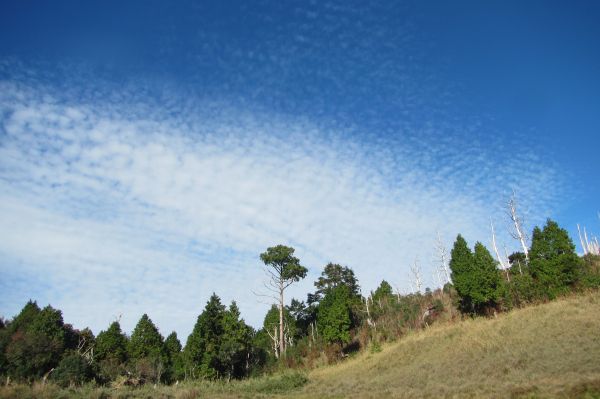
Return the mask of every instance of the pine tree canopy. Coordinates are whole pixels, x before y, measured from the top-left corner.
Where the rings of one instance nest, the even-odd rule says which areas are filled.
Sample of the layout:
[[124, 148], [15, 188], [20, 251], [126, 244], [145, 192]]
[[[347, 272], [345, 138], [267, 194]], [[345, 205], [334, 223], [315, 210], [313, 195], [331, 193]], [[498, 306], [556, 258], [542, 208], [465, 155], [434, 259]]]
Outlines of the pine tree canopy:
[[560, 293], [565, 291], [576, 282], [582, 267], [582, 263], [575, 251], [575, 247], [566, 230], [560, 228], [556, 222], [549, 219], [543, 229], [535, 227], [533, 232], [531, 249], [530, 254], [530, 271], [532, 276], [539, 281], [540, 289], [544, 290], [548, 297], [554, 297]]
[[132, 359], [139, 359], [146, 358], [159, 359], [165, 357], [163, 339], [157, 328], [148, 316], [144, 314], [139, 321], [134, 329], [129, 341], [128, 348], [129, 357]]
[[127, 337], [122, 333], [120, 325], [118, 321], [111, 323], [111, 324], [107, 330], [99, 333], [96, 339], [95, 356], [98, 360], [109, 359], [114, 359], [119, 362], [125, 362], [127, 358]]
[[351, 295], [358, 296], [360, 295], [360, 289], [357, 278], [355, 276], [353, 270], [348, 267], [344, 267], [338, 264], [328, 263], [318, 279], [314, 284], [317, 289], [315, 293], [316, 298], [321, 298], [327, 291], [340, 285], [346, 285], [349, 289]]

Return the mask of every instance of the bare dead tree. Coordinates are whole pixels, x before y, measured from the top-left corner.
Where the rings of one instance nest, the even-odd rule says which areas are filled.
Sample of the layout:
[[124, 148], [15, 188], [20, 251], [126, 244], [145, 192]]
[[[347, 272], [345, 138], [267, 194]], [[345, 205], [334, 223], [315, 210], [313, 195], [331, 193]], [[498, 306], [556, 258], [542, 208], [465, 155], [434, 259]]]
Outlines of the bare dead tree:
[[92, 345], [88, 345], [86, 337], [80, 336], [78, 342], [77, 349], [77, 353], [85, 359], [90, 365], [93, 363], [94, 357], [94, 346]]
[[436, 284], [438, 288], [443, 289], [444, 284], [442, 280], [441, 271], [439, 268], [435, 268], [434, 271], [434, 277]]
[[451, 283], [451, 276], [448, 263], [448, 253], [446, 248], [441, 238], [439, 231], [436, 234], [436, 240], [435, 247], [437, 259], [439, 263], [439, 267], [443, 272], [446, 281], [442, 285], [442, 288], [445, 283]]
[[507, 213], [512, 223], [514, 230], [510, 231], [510, 232], [514, 239], [518, 239], [521, 244], [527, 263], [529, 262], [529, 252], [526, 243], [527, 237], [523, 229], [523, 222], [522, 218], [518, 215], [517, 210], [517, 205], [516, 194], [514, 190], [507, 204]]
[[365, 308], [366, 308], [367, 320], [367, 324], [371, 327], [375, 327], [375, 323], [373, 321], [371, 317], [369, 305], [369, 301], [370, 302], [372, 303], [372, 299], [370, 295], [369, 296], [364, 298]]
[[273, 350], [274, 355], [278, 360], [279, 356], [279, 350], [278, 352], [279, 346], [278, 337], [277, 326], [274, 326], [272, 334], [267, 327], [265, 330], [272, 340]]
[[492, 240], [493, 248], [495, 252], [497, 260], [501, 269], [501, 270], [505, 271], [507, 279], [510, 283], [510, 278], [509, 269], [510, 267], [508, 258], [505, 259], [501, 257], [497, 247], [495, 231], [494, 226], [492, 221], [490, 220], [491, 231], [492, 235]]
[[581, 225], [577, 224], [578, 233], [581, 245], [581, 246], [583, 250], [584, 255], [588, 254], [587, 253], [587, 247], [583, 239], [581, 232], [580, 226]]
[[593, 236], [588, 240], [587, 232], [585, 226], [583, 229], [583, 236], [581, 230], [579, 224], [577, 224], [578, 232], [580, 240], [584, 255], [591, 254], [596, 255], [600, 255], [600, 246], [597, 237]]
[[417, 293], [420, 293], [422, 289], [422, 273], [420, 265], [417, 258], [414, 262], [410, 267], [411, 275], [411, 280], [414, 287], [415, 288]]

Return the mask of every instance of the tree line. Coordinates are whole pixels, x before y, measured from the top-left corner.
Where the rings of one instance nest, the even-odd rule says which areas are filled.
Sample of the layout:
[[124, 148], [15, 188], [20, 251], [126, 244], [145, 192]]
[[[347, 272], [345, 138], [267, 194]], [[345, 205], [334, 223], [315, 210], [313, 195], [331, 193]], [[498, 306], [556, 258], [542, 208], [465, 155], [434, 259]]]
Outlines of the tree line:
[[226, 307], [214, 292], [198, 317], [191, 333], [183, 346], [175, 331], [164, 338], [147, 314], [143, 315], [130, 335], [123, 333], [119, 321], [113, 322], [96, 336], [88, 328], [79, 330], [64, 322], [61, 311], [49, 306], [42, 308], [30, 300], [12, 320], [0, 320], [0, 376], [17, 381], [49, 380], [66, 387], [93, 381], [100, 384], [172, 383], [184, 379], [242, 379], [283, 367], [312, 367], [323, 362], [335, 362], [361, 349], [378, 350], [381, 342], [397, 339], [410, 330], [419, 329], [438, 321], [493, 314], [541, 301], [550, 300], [573, 291], [600, 286], [600, 256], [591, 253], [579, 258], [568, 232], [549, 219], [542, 228], [534, 227], [530, 246], [508, 256], [504, 268], [502, 259], [495, 259], [482, 243], [476, 242], [472, 250], [460, 233], [456, 238], [447, 265], [450, 281], [435, 290], [427, 288], [421, 292], [418, 267], [412, 268], [417, 282], [415, 292], [403, 295], [384, 280], [374, 291], [363, 293], [352, 268], [328, 262], [305, 300], [292, 299], [287, 306], [284, 296], [287, 287], [305, 277], [307, 270], [294, 255], [294, 249], [283, 245], [268, 248], [260, 257], [265, 266], [274, 303], [265, 315], [262, 327], [256, 330], [245, 323], [235, 302]]

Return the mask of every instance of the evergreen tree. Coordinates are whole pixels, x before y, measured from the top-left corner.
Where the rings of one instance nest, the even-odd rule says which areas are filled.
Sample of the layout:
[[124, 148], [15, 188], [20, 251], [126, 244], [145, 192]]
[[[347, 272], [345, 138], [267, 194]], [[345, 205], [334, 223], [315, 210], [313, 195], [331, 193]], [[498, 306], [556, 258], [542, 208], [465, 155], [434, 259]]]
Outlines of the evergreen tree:
[[164, 355], [163, 338], [154, 324], [148, 316], [144, 314], [139, 321], [133, 331], [128, 344], [128, 352], [130, 359], [139, 359], [147, 357], [157, 358], [162, 358]]
[[471, 301], [478, 313], [484, 312], [487, 308], [496, 308], [501, 291], [501, 277], [496, 262], [486, 247], [477, 241], [474, 248], [473, 274], [473, 282], [470, 293]]
[[317, 304], [314, 303], [307, 306], [304, 302], [297, 300], [293, 298], [289, 306], [286, 307], [286, 311], [291, 315], [295, 322], [295, 332], [293, 336], [296, 341], [309, 334], [310, 324], [316, 321]]
[[350, 304], [351, 302], [351, 294], [349, 288], [345, 285], [340, 285], [336, 287], [328, 290], [321, 302], [320, 302], [318, 311], [317, 322], [320, 334], [326, 343], [333, 343], [344, 344], [350, 342], [351, 314]]
[[224, 313], [223, 324], [223, 328], [224, 332], [221, 338], [218, 357], [228, 379], [235, 378], [240, 378], [246, 375], [252, 335], [251, 330], [240, 317], [240, 312], [234, 300], [230, 306], [228, 311]]
[[96, 338], [96, 344], [94, 354], [95, 358], [99, 361], [107, 359], [113, 359], [121, 363], [125, 362], [127, 359], [127, 337], [122, 333], [119, 321], [114, 321], [106, 331], [101, 331]]
[[35, 303], [30, 301], [9, 326], [5, 332], [9, 334], [10, 340], [6, 346], [5, 359], [8, 373], [15, 378], [23, 380], [41, 377], [52, 368], [56, 367], [65, 348], [65, 331], [61, 311], [48, 306], [41, 310]]
[[128, 353], [130, 360], [135, 367], [139, 377], [145, 379], [150, 379], [156, 382], [161, 380], [161, 376], [165, 371], [168, 361], [163, 342], [163, 338], [156, 327], [148, 316], [144, 314], [135, 327], [128, 344]]
[[165, 340], [164, 345], [168, 361], [168, 367], [166, 379], [169, 381], [179, 380], [185, 377], [184, 363], [183, 362], [182, 346], [177, 336], [176, 332], [170, 333]]
[[345, 285], [348, 287], [351, 296], [360, 296], [360, 287], [352, 269], [348, 267], [344, 267], [338, 264], [328, 263], [318, 279], [314, 284], [316, 288], [315, 297], [316, 302], [325, 295], [327, 291], [341, 285]]
[[582, 267], [582, 263], [575, 251], [575, 247], [566, 230], [560, 228], [556, 222], [548, 219], [546, 224], [542, 230], [535, 226], [533, 233], [530, 255], [530, 271], [533, 278], [537, 281], [541, 291], [549, 298], [554, 298], [555, 296], [568, 290], [570, 286], [575, 285]]
[[182, 346], [179, 340], [175, 331], [174, 331], [170, 334], [169, 334], [165, 340], [165, 347], [168, 354], [171, 355], [176, 354], [181, 352], [182, 348]]
[[51, 375], [51, 379], [59, 385], [63, 387], [68, 387], [74, 385], [80, 385], [93, 379], [94, 375], [93, 369], [86, 359], [83, 358], [78, 352], [70, 350], [65, 353], [57, 367]]
[[221, 376], [223, 371], [219, 359], [220, 339], [224, 331], [223, 322], [224, 324], [225, 306], [221, 304], [220, 299], [214, 292], [208, 301], [204, 310], [199, 316], [192, 332], [188, 338], [184, 350], [184, 354], [186, 365], [186, 372], [195, 377], [210, 378], [217, 378]]
[[464, 312], [472, 312], [474, 308], [469, 294], [472, 289], [473, 283], [472, 277], [473, 261], [473, 254], [469, 248], [465, 239], [459, 234], [451, 251], [451, 258], [449, 264], [451, 271], [451, 276], [453, 284], [460, 298], [459, 308]]
[[484, 245], [478, 242], [475, 244], [474, 253], [468, 248], [467, 242], [459, 234], [451, 252], [450, 268], [452, 272], [452, 280], [460, 299], [460, 307], [463, 312], [470, 313], [482, 313], [491, 308], [496, 307], [501, 291], [501, 277], [496, 266], [496, 262]]
[[382, 281], [379, 286], [372, 295], [373, 302], [374, 301], [378, 301], [379, 299], [383, 299], [393, 295], [393, 290], [391, 286], [387, 281], [383, 280]]
[[[268, 351], [273, 354], [274, 358], [278, 356], [279, 341], [279, 336], [278, 332], [279, 326], [279, 309], [277, 305], [273, 305], [271, 307], [265, 316], [263, 323], [263, 330], [270, 338], [271, 345], [268, 347]], [[288, 307], [284, 307], [284, 336], [290, 337], [294, 337], [298, 335], [296, 321], [290, 312]]]
[[12, 334], [13, 333], [20, 329], [24, 329], [34, 321], [37, 317], [40, 314], [41, 310], [35, 301], [29, 300], [27, 303], [18, 315], [14, 317], [7, 328], [8, 332]]

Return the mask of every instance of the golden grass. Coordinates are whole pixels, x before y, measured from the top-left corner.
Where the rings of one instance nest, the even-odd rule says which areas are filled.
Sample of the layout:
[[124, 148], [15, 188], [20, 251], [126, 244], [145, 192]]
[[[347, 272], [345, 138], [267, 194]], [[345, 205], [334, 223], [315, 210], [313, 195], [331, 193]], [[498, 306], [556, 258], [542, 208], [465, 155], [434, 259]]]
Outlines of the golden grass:
[[499, 315], [496, 319], [482, 319], [468, 320], [453, 324], [439, 325], [410, 335], [393, 344], [384, 347], [382, 352], [377, 354], [363, 354], [340, 365], [316, 370], [309, 374], [310, 383], [296, 396], [305, 397], [351, 397], [370, 398], [393, 397], [401, 398], [430, 397], [496, 397], [500, 398], [523, 397], [600, 397], [600, 293], [596, 292]]
[[112, 389], [95, 387], [85, 387], [74, 390], [61, 390], [52, 386], [13, 386], [0, 389], [0, 398], [84, 398], [241, 398], [285, 397], [300, 398], [586, 398], [600, 398], [600, 292], [593, 292], [503, 314], [494, 319], [476, 319], [434, 326], [424, 331], [412, 333], [394, 344], [384, 345], [381, 352], [376, 354], [364, 353], [337, 365], [319, 368], [309, 373], [309, 382], [301, 388], [284, 388], [293, 385], [297, 375], [291, 375], [292, 385], [285, 377], [277, 376], [234, 382], [193, 382], [172, 386]]

